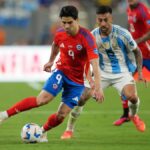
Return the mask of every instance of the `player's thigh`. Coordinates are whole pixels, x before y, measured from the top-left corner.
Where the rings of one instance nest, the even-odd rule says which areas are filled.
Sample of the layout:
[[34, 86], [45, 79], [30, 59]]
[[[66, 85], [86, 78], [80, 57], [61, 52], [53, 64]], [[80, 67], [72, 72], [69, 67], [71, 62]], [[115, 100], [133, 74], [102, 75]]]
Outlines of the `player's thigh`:
[[102, 71], [101, 72], [101, 87], [103, 90], [108, 87], [112, 84], [112, 77], [114, 77], [114, 74]]
[[78, 103], [78, 106], [82, 106], [90, 99], [92, 95], [92, 91], [91, 88], [85, 87], [85, 88], [82, 94]]
[[126, 98], [130, 100], [131, 99], [136, 99], [137, 98], [137, 94], [136, 87], [134, 84], [127, 84], [129, 85], [125, 85], [122, 91], [122, 94], [126, 97], [128, 97]]
[[63, 102], [61, 102], [58, 109], [57, 114], [58, 117], [63, 119], [64, 118], [71, 112], [72, 108], [71, 108]]
[[67, 78], [65, 78], [64, 84], [63, 88], [64, 87], [62, 95], [62, 101], [71, 108], [75, 108], [73, 107], [78, 105], [79, 98], [80, 100], [81, 95], [85, 88], [84, 85], [80, 84], [78, 84], [72, 81]]
[[55, 96], [62, 90], [63, 82], [64, 75], [61, 71], [56, 69], [57, 70], [55, 70], [52, 72], [50, 77], [48, 78], [43, 87], [43, 90], [46, 91], [54, 96]]
[[131, 74], [127, 72], [128, 73], [122, 73], [117, 76], [118, 77], [114, 79], [112, 83], [113, 83], [112, 86], [116, 88], [120, 96], [124, 93], [124, 90], [126, 94], [127, 92], [128, 91], [132, 89], [134, 90], [130, 91], [131, 92], [135, 92], [136, 86], [135, 87], [135, 82], [133, 78], [132, 74]]
[[38, 106], [46, 104], [51, 101], [54, 97], [52, 94], [44, 90], [43, 89], [37, 97], [37, 104]]

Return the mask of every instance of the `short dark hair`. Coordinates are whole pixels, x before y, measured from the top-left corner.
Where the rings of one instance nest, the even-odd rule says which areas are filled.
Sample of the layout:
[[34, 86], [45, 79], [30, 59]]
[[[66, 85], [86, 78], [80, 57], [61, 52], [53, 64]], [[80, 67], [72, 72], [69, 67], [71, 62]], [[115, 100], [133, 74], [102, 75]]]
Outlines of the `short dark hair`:
[[96, 14], [103, 14], [108, 13], [112, 14], [112, 8], [110, 6], [103, 5], [99, 6], [96, 10]]
[[62, 7], [59, 15], [60, 18], [65, 17], [72, 17], [73, 19], [77, 19], [78, 17], [78, 11], [76, 7], [71, 5], [66, 6]]

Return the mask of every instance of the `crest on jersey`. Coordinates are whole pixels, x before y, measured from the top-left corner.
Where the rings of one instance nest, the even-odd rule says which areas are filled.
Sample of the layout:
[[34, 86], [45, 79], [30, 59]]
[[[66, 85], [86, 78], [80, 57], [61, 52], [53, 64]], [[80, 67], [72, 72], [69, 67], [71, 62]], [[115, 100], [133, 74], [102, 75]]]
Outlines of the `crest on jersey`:
[[58, 87], [58, 85], [57, 84], [53, 84], [53, 89], [57, 89]]
[[77, 46], [76, 44], [76, 49], [79, 50], [83, 49], [82, 48], [82, 45], [78, 44]]

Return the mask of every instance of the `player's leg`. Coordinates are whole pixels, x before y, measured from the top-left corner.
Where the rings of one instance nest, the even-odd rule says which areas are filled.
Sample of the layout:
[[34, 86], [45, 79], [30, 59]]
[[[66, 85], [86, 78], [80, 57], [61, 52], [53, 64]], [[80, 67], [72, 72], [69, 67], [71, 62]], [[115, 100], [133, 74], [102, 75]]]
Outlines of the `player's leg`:
[[47, 121], [43, 126], [42, 128], [44, 133], [45, 132], [57, 126], [62, 123], [65, 117], [69, 114], [72, 109], [73, 108], [71, 108], [67, 105], [65, 103], [61, 103], [57, 112], [49, 116], [49, 117]]
[[69, 116], [66, 129], [63, 134], [62, 133], [61, 139], [69, 139], [73, 137], [73, 135], [75, 124], [82, 111], [85, 104], [91, 96], [91, 89], [87, 87], [86, 87], [82, 94], [78, 103], [78, 106], [75, 106], [73, 110], [71, 112]]
[[128, 101], [126, 97], [123, 95], [121, 95], [122, 106], [123, 110], [123, 115], [117, 120], [113, 123], [113, 125], [118, 126], [119, 126], [126, 122], [130, 121], [129, 116], [128, 118], [129, 114]]
[[47, 103], [52, 100], [54, 96], [51, 94], [43, 90], [42, 90], [40, 94], [38, 95], [40, 96], [34, 97], [29, 97], [22, 100], [18, 102], [11, 107], [7, 110], [2, 112], [0, 112], [0, 123], [7, 119], [8, 118], [19, 113], [33, 108], [38, 107]]
[[[118, 79], [117, 77], [114, 81], [114, 85], [113, 86], [117, 89], [120, 94], [120, 95], [124, 95], [128, 100], [129, 112], [129, 116], [130, 118], [134, 123], [136, 127], [139, 131], [144, 131], [145, 129], [145, 125], [143, 121], [139, 119], [139, 117], [137, 115], [138, 110], [139, 106], [139, 99], [137, 95], [136, 87], [135, 82], [131, 74], [127, 72], [128, 73], [119, 74]], [[135, 122], [136, 119], [136, 124]]]
[[129, 102], [128, 101], [129, 105], [129, 116], [131, 120], [131, 122], [132, 120], [137, 129], [138, 130], [142, 132], [146, 131], [145, 130], [145, 123], [141, 120], [137, 114], [139, 107], [140, 101], [137, 95], [136, 88], [134, 84], [130, 84], [126, 85], [123, 89], [123, 91], [122, 91], [127, 98], [128, 98]]
[[[62, 133], [61, 139], [69, 139], [73, 137], [74, 130], [75, 124], [82, 111], [83, 107], [92, 95], [92, 89], [91, 91], [89, 83], [85, 80], [84, 84], [86, 88], [85, 88], [84, 92], [83, 92], [81, 97], [80, 98], [80, 102], [79, 100], [78, 106], [75, 107], [70, 114], [69, 117], [67, 124], [67, 127], [63, 134]], [[107, 79], [107, 75], [105, 74], [101, 71], [101, 85], [102, 89], [104, 89], [110, 85], [110, 81]]]
[[43, 132], [43, 134], [40, 140], [40, 142], [48, 142], [47, 135], [47, 131], [55, 127], [56, 127], [62, 123], [65, 118], [70, 112], [72, 109], [71, 107], [62, 102], [59, 107], [57, 112], [49, 116], [47, 120], [43, 126], [41, 127]]
[[63, 102], [61, 103], [57, 112], [51, 115], [50, 116], [47, 121], [43, 126], [42, 128], [43, 132], [45, 132], [57, 126], [62, 123], [64, 119], [70, 112], [75, 106], [77, 106], [79, 100], [84, 89], [84, 86], [73, 82], [68, 79], [63, 79], [65, 80], [64, 83], [64, 90], [62, 94], [62, 100]]
[[46, 81], [42, 91], [40, 93], [37, 97], [29, 97], [22, 100], [18, 102], [8, 109], [6, 111], [0, 112], [0, 123], [10, 117], [19, 113], [20, 112], [21, 112], [37, 107], [41, 106], [48, 103], [49, 102], [58, 94], [56, 93], [59, 93], [62, 87], [62, 81], [60, 80], [58, 85], [57, 83], [57, 90], [55, 86], [54, 88], [54, 84], [58, 82], [58, 80], [57, 76], [60, 76], [60, 72], [58, 71], [57, 71], [53, 73], [50, 78]]

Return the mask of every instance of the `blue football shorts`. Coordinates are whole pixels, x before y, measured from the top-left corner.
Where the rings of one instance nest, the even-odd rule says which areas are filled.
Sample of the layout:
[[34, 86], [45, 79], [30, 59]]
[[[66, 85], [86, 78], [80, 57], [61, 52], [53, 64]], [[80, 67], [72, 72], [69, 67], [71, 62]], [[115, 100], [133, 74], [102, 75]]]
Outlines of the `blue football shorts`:
[[68, 106], [71, 108], [73, 108], [77, 105], [81, 95], [85, 87], [84, 86], [84, 85], [76, 83], [77, 82], [74, 82], [66, 77], [63, 72], [57, 69], [55, 69], [52, 73], [51, 75], [45, 83], [43, 87], [44, 90], [48, 92], [54, 96], [56, 96], [62, 89], [62, 102], [63, 102]]

